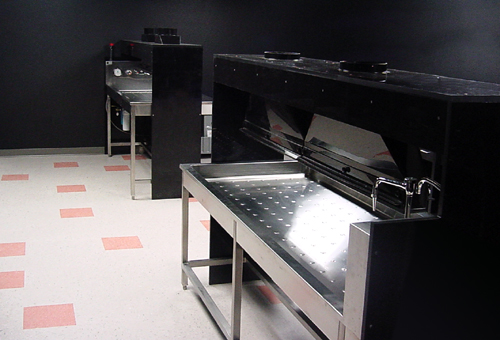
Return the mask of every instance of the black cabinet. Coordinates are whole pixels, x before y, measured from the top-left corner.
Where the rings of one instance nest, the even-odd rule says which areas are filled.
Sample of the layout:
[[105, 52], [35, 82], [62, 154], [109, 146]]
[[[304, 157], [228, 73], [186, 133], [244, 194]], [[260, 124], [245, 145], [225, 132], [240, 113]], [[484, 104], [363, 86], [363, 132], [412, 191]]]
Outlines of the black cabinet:
[[202, 71], [202, 49], [201, 45], [183, 44], [159, 44], [150, 42], [132, 41], [121, 41], [115, 45], [121, 53], [121, 59], [136, 61], [141, 67], [152, 75], [151, 123], [150, 132], [150, 150], [152, 157], [152, 199], [177, 198], [181, 197], [181, 172], [178, 164], [199, 162], [201, 154], [200, 147], [200, 139], [202, 135], [201, 122], [201, 107], [202, 97], [201, 93]]

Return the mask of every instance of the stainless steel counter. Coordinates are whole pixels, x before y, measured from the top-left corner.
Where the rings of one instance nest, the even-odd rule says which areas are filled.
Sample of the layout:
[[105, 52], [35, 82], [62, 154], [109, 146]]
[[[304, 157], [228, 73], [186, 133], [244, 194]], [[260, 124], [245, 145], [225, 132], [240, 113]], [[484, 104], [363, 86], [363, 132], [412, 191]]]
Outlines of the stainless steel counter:
[[[363, 289], [366, 268], [352, 268], [352, 275], [348, 279], [351, 283], [346, 297], [346, 281], [349, 259], [349, 241], [356, 247], [361, 243], [350, 239], [350, 230], [355, 228], [358, 241], [369, 236], [369, 230], [361, 229], [353, 224], [378, 220], [376, 216], [318, 183], [306, 177], [304, 166], [296, 161], [256, 163], [180, 165], [183, 172], [183, 187], [200, 201], [236, 242], [264, 271], [271, 279], [329, 339], [344, 339], [346, 323], [350, 324], [350, 333], [358, 333], [360, 320], [355, 315], [363, 307], [359, 297]], [[190, 274], [186, 239], [184, 243], [183, 261], [186, 274]], [[365, 239], [362, 247], [350, 256], [367, 253], [367, 243]], [[187, 212], [183, 212], [184, 220], [183, 228], [187, 228]], [[346, 301], [348, 306], [356, 311], [345, 311]], [[183, 278], [183, 285], [187, 286], [187, 277]], [[350, 320], [343, 320], [346, 312]], [[363, 262], [356, 261], [356, 266]]]
[[152, 94], [152, 90], [126, 90], [107, 85], [107, 94], [119, 105], [128, 112], [135, 116], [151, 116]]
[[132, 199], [135, 199], [135, 184], [139, 181], [152, 181], [149, 179], [136, 179], [135, 172], [135, 156], [136, 152], [135, 147], [138, 143], [136, 143], [136, 117], [143, 116], [151, 116], [152, 98], [152, 76], [148, 73], [142, 70], [137, 62], [123, 61], [117, 62], [108, 62], [106, 65], [106, 92], [109, 98], [119, 105], [122, 109], [130, 113], [130, 143], [111, 143], [111, 121], [109, 104], [107, 105], [108, 155], [111, 156], [111, 150], [112, 146], [119, 146], [130, 145], [131, 149], [130, 174], [131, 192]]

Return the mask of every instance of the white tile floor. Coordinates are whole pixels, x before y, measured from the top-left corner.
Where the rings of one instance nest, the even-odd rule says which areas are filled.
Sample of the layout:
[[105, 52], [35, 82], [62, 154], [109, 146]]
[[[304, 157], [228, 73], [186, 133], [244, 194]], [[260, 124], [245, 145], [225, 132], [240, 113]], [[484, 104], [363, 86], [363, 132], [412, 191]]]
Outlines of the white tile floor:
[[[117, 171], [105, 171], [107, 166], [126, 166], [130, 163], [121, 156], [91, 155], [52, 155], [48, 156], [0, 156], [0, 339], [210, 339], [222, 339], [223, 337], [191, 287], [183, 291], [180, 282], [180, 247], [181, 199], [150, 200], [150, 185], [137, 184], [137, 201], [130, 198], [129, 171], [122, 168], [110, 168]], [[313, 339], [281, 304], [274, 302], [263, 295], [260, 281], [245, 284], [242, 317], [242, 339]], [[190, 258], [206, 258], [208, 251], [208, 233], [203, 224], [210, 216], [198, 202], [191, 202], [190, 207]], [[210, 286], [209, 290], [227, 317], [230, 306], [230, 284]], [[138, 160], [139, 174], [148, 170], [148, 160]], [[206, 269], [198, 269], [200, 277], [206, 282]]]

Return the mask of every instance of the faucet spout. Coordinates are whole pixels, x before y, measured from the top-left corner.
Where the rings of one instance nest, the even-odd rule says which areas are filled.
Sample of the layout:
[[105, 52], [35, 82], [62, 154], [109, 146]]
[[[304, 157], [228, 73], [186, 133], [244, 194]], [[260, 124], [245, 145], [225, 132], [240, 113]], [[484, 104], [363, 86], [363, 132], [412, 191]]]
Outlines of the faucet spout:
[[405, 191], [406, 196], [404, 216], [406, 218], [410, 217], [413, 195], [415, 191], [417, 183], [417, 179], [413, 177], [405, 177], [404, 181], [400, 181], [389, 179], [382, 177], [378, 177], [375, 182], [373, 187], [371, 196], [372, 198], [372, 207], [373, 211], [377, 211], [376, 210], [378, 191], [379, 186], [383, 183], [389, 185], [394, 186], [401, 189]]
[[429, 186], [433, 187], [439, 191], [441, 191], [441, 185], [437, 182], [429, 178], [425, 177], [419, 181], [417, 185], [417, 190], [416, 192], [419, 196], [421, 193], [421, 191], [424, 184], [428, 184]]
[[441, 185], [437, 182], [432, 179], [424, 177], [418, 182], [417, 187], [416, 193], [420, 196], [423, 187], [426, 183], [428, 186], [428, 190], [427, 195], [428, 193], [427, 200], [428, 200], [427, 209], [430, 212], [432, 208], [432, 202], [434, 201], [433, 194], [433, 189], [435, 189], [439, 191], [441, 191]]

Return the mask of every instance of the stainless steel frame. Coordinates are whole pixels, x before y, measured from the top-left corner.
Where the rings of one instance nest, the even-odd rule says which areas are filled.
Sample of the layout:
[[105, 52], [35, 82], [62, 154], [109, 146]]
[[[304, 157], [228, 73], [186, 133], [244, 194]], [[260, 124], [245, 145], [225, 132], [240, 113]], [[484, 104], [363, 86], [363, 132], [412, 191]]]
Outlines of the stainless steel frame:
[[[138, 182], [147, 182], [151, 183], [151, 178], [146, 178], [136, 179], [136, 150], [135, 146], [141, 143], [136, 143], [136, 117], [141, 116], [151, 116], [151, 110], [150, 112], [151, 103], [143, 103], [133, 104], [131, 103], [132, 108], [131, 113], [131, 143], [130, 141], [131, 149], [131, 153], [130, 166], [131, 170], [130, 175], [131, 195], [132, 199], [135, 199], [135, 184]], [[142, 108], [147, 106], [149, 106], [149, 111]]]
[[[227, 339], [240, 339], [241, 295], [241, 272], [244, 261], [242, 255], [244, 250], [259, 267], [260, 275], [292, 312], [317, 339], [330, 339], [339, 340], [360, 338], [366, 277], [370, 223], [379, 219], [369, 212], [305, 176], [305, 167], [296, 161], [286, 162], [268, 162], [233, 164], [212, 164], [180, 165], [183, 172], [182, 223], [182, 285], [185, 290], [189, 279], [211, 313]], [[189, 261], [188, 256], [188, 199], [190, 192], [203, 205], [233, 239], [233, 259], [212, 259]], [[232, 263], [233, 271], [233, 301], [231, 325], [226, 321], [191, 268], [202, 265], [208, 266]]]
[[[182, 273], [181, 282], [184, 290], [186, 290], [188, 285], [188, 278], [192, 282], [195, 290], [200, 297], [227, 339], [240, 339], [241, 308], [242, 278], [244, 257], [243, 259], [243, 250], [234, 237], [232, 259], [210, 259], [189, 261], [188, 256], [188, 247], [189, 203], [189, 192], [183, 185], [182, 196]], [[195, 273], [192, 268], [204, 266], [226, 265], [233, 264], [232, 279], [233, 284], [232, 291], [231, 323], [230, 325]], [[235, 222], [233, 225], [233, 236], [236, 232], [237, 228]]]
[[[108, 95], [107, 106], [107, 144], [108, 156], [112, 157], [112, 146], [130, 146], [130, 152], [131, 156], [130, 163], [130, 185], [131, 195], [132, 199], [135, 199], [135, 184], [138, 182], [151, 182], [151, 178], [146, 178], [136, 179], [136, 146], [141, 146], [141, 143], [136, 142], [136, 117], [141, 116], [151, 116], [151, 112], [142, 108], [144, 106], [148, 106], [148, 103], [142, 103], [137, 105], [133, 104], [131, 106], [132, 108], [130, 118], [131, 127], [130, 136], [130, 143], [124, 142], [111, 142], [111, 111], [108, 105], [110, 97]], [[149, 102], [149, 108], [151, 104]]]
[[[130, 165], [130, 187], [132, 199], [135, 199], [135, 186], [137, 182], [151, 182], [151, 178], [146, 178], [136, 179], [136, 146], [140, 146], [141, 143], [136, 142], [136, 117], [151, 117], [152, 95], [152, 80], [151, 76], [141, 76], [140, 78], [118, 77], [113, 77], [113, 69], [117, 67], [124, 68], [131, 68], [138, 67], [136, 62], [123, 61], [125, 62], [107, 62], [106, 67], [106, 81], [108, 97], [106, 102], [107, 120], [107, 144], [108, 156], [112, 156], [112, 146], [130, 146], [130, 152], [131, 156]], [[130, 113], [130, 142], [112, 143], [111, 138], [111, 98], [119, 105]]]

